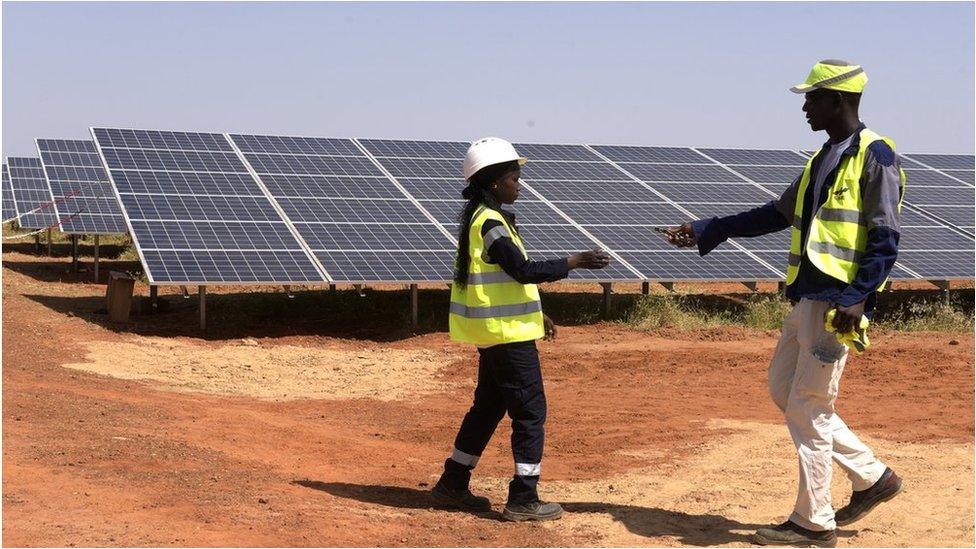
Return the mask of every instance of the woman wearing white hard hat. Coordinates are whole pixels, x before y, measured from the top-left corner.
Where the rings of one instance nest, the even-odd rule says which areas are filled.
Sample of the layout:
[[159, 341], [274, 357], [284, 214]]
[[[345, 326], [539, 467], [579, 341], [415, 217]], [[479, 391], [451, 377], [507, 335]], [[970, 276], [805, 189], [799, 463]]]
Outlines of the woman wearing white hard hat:
[[536, 487], [540, 473], [546, 414], [546, 401], [535, 339], [555, 337], [555, 325], [543, 314], [536, 283], [561, 280], [574, 268], [601, 269], [611, 260], [604, 251], [585, 251], [563, 258], [544, 261], [530, 261], [512, 215], [500, 205], [514, 203], [519, 195], [521, 168], [526, 162], [506, 140], [488, 137], [472, 143], [464, 159], [463, 174], [468, 183], [462, 194], [468, 201], [460, 215], [459, 247], [449, 315], [451, 339], [477, 345], [480, 357], [477, 387], [473, 404], [461, 424], [451, 457], [446, 460], [444, 472], [432, 492], [437, 504], [473, 511], [490, 511], [489, 499], [473, 495], [469, 489], [470, 474], [506, 411], [513, 421], [512, 446], [516, 468], [502, 517], [513, 521], [557, 519], [563, 512], [559, 504], [540, 501]]

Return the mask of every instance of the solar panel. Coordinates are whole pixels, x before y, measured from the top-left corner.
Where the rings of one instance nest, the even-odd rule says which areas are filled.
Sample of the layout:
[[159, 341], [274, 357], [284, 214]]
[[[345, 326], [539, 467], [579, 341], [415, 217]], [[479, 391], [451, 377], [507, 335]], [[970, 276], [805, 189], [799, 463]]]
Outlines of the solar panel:
[[6, 221], [14, 218], [17, 214], [16, 207], [14, 201], [10, 179], [6, 163], [2, 163], [2, 221], [6, 222]]
[[728, 165], [754, 165], [777, 166], [792, 166], [801, 167], [805, 166], [807, 158], [796, 152], [788, 150], [735, 149], [703, 148], [698, 148], [697, 151], [720, 163]]
[[119, 234], [127, 232], [118, 201], [111, 187], [94, 143], [84, 140], [37, 139], [36, 143], [42, 164], [54, 198], [56, 215], [61, 221], [61, 231], [71, 234]]
[[7, 157], [7, 164], [15, 207], [17, 214], [21, 216], [18, 221], [20, 227], [28, 229], [45, 229], [55, 225], [59, 222], [54, 205], [50, 187], [47, 181], [39, 158], [21, 157]]
[[976, 166], [976, 160], [974, 160], [974, 155], [966, 155], [958, 154], [954, 155], [948, 154], [925, 154], [912, 153], [904, 155], [911, 160], [935, 169], [952, 169], [973, 170]]
[[971, 185], [976, 183], [976, 172], [973, 170], [951, 170], [947, 169], [942, 171], [943, 173], [960, 181], [967, 183]]
[[[777, 273], [756, 261], [744, 252], [724, 249], [715, 250], [703, 257], [694, 250], [675, 250], [666, 251], [619, 252], [621, 256], [652, 280], [667, 281], [705, 281], [728, 280], [774, 280], [780, 278]], [[784, 263], [782, 259], [777, 263]]]
[[959, 181], [941, 172], [928, 169], [921, 169], [905, 168], [906, 180], [906, 185], [910, 188], [924, 186], [958, 186], [962, 184]]
[[721, 166], [687, 165], [657, 164], [621, 164], [621, 166], [636, 177], [646, 182], [688, 182], [703, 183], [720, 182], [745, 183], [744, 179]]
[[[516, 204], [505, 207], [516, 215], [516, 223], [524, 237], [527, 250], [535, 260], [562, 257], [582, 250], [598, 247], [598, 243], [532, 191], [535, 181], [532, 175], [549, 177], [539, 181], [541, 188], [554, 183], [558, 187], [584, 192], [584, 186], [575, 184], [572, 180], [626, 180], [625, 176], [581, 145], [534, 144], [519, 144], [517, 149], [522, 155], [535, 154], [548, 160], [534, 160], [523, 168], [523, 192]], [[465, 203], [458, 196], [466, 184], [459, 176], [467, 144], [437, 144], [426, 142], [415, 145], [393, 141], [364, 139], [360, 142], [402, 185], [452, 236], [458, 233], [458, 217]], [[640, 275], [617, 261], [601, 271], [574, 270], [569, 276], [574, 279], [599, 280], [638, 280]]]
[[735, 166], [734, 170], [746, 178], [756, 183], [788, 186], [792, 183], [802, 174], [803, 168], [799, 167], [744, 166]]
[[[462, 190], [461, 163], [468, 144], [456, 141], [419, 141], [210, 134], [124, 130], [94, 130], [148, 270], [160, 273], [150, 280], [250, 280], [283, 283], [281, 277], [339, 282], [410, 282], [450, 280], [452, 274]], [[785, 150], [655, 147], [518, 143], [516, 149], [531, 160], [523, 169], [523, 190], [517, 203], [505, 207], [516, 214], [518, 229], [533, 259], [559, 258], [583, 249], [604, 246], [616, 259], [606, 271], [573, 271], [573, 279], [600, 281], [647, 280], [773, 280], [784, 276], [790, 231], [735, 240], [702, 258], [695, 250], [674, 249], [653, 227], [672, 226], [701, 217], [737, 214], [773, 200], [801, 173], [805, 158], [802, 152]], [[972, 272], [974, 192], [971, 166], [959, 167], [959, 158], [917, 156], [919, 161], [905, 160], [910, 179], [902, 217], [902, 259], [892, 276], [952, 278]], [[81, 147], [51, 151], [59, 177], [86, 175], [91, 159]], [[922, 265], [944, 252], [947, 265]]]
[[420, 206], [414, 202], [351, 140], [324, 138], [232, 134], [230, 139], [241, 148], [242, 153], [334, 281], [339, 282], [371, 281], [404, 282], [451, 280], [453, 272], [454, 242], [431, 220]]
[[941, 205], [937, 206], [925, 206], [919, 207], [919, 209], [934, 216], [948, 224], [971, 230], [974, 226], [974, 208], [972, 205], [966, 206], [958, 206]]
[[121, 200], [123, 213], [151, 284], [279, 283], [296, 284], [326, 281], [325, 276], [237, 155], [227, 138], [221, 134], [101, 128], [92, 128], [92, 134]]
[[934, 205], [946, 205], [969, 206], [976, 204], [976, 190], [972, 187], [915, 187], [906, 185], [905, 195], [904, 200], [910, 203], [921, 206]]
[[633, 181], [592, 182], [588, 181], [564, 181], [532, 180], [529, 186], [539, 192], [550, 200], [559, 201], [584, 202], [658, 202], [662, 200], [660, 196], [649, 189], [645, 186]]
[[723, 203], [746, 204], [759, 204], [767, 202], [777, 197], [776, 193], [751, 184], [709, 184], [679, 183], [651, 183], [652, 187], [674, 201], [682, 204], [695, 203]]
[[972, 249], [965, 251], [940, 251], [934, 252], [928, 251], [900, 250], [897, 264], [910, 269], [924, 278], [936, 279], [951, 278], [965, 278], [972, 279], [974, 275], [974, 254]]
[[714, 164], [709, 159], [689, 148], [673, 147], [655, 147], [608, 145], [593, 145], [593, 149], [610, 160], [616, 162], [642, 162], [684, 164]]

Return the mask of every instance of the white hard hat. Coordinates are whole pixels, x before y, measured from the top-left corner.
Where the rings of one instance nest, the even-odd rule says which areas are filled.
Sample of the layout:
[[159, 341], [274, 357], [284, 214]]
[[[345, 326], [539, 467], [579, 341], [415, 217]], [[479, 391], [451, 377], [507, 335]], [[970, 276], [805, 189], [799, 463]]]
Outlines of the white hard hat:
[[466, 180], [483, 168], [491, 165], [514, 161], [518, 161], [519, 165], [524, 165], [528, 159], [519, 155], [512, 144], [505, 140], [493, 137], [486, 137], [473, 142], [467, 150], [463, 163], [463, 175]]

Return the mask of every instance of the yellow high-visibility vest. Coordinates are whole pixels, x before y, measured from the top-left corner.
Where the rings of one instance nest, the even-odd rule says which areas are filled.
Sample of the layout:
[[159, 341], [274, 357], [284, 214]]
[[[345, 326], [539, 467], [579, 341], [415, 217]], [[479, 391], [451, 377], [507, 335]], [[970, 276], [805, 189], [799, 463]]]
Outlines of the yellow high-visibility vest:
[[[452, 285], [449, 320], [450, 336], [452, 340], [470, 343], [480, 346], [489, 346], [540, 339], [544, 334], [543, 314], [538, 289], [535, 284], [522, 284], [513, 279], [498, 265], [488, 262], [487, 251], [494, 239], [504, 236], [510, 237], [527, 260], [528, 257], [521, 239], [500, 212], [482, 205], [473, 216], [469, 231], [469, 271], [467, 284], [462, 287], [455, 281]], [[501, 226], [493, 228], [484, 238], [481, 233], [483, 224], [490, 219], [502, 222]]]
[[[807, 188], [810, 183], [812, 166], [819, 153], [808, 160], [798, 188], [791, 233], [791, 241], [786, 283], [791, 285], [796, 279], [804, 249], [811, 263], [822, 272], [838, 280], [849, 283], [854, 279], [858, 269], [858, 261], [865, 250], [868, 231], [862, 213], [861, 179], [868, 145], [882, 139], [894, 152], [895, 146], [893, 141], [866, 128], [861, 131], [858, 151], [854, 156], [844, 155], [839, 164], [835, 181], [829, 190], [827, 200], [815, 213], [811, 221], [805, 246], [801, 242], [801, 235], [803, 204]], [[901, 188], [898, 209], [900, 213], [906, 179], [905, 171], [900, 169]], [[887, 279], [878, 290], [883, 290], [887, 283]]]

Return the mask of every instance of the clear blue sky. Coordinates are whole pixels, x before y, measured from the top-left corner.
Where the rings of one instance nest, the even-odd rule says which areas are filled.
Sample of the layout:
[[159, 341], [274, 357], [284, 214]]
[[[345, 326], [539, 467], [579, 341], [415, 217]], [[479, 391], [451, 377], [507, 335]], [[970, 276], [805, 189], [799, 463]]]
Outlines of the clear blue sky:
[[748, 3], [504, 4], [26, 3], [2, 3], [2, 146], [4, 155], [34, 154], [33, 137], [84, 138], [90, 125], [332, 136], [471, 140], [488, 134], [524, 141], [812, 148], [825, 141], [824, 133], [812, 134], [804, 122], [800, 98], [786, 88], [804, 79], [812, 63], [823, 58], [847, 58], [862, 64], [871, 79], [862, 102], [862, 119], [908, 152], [972, 152], [974, 148], [974, 8], [972, 3]]

